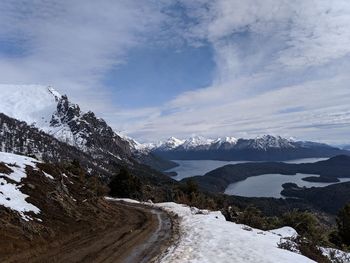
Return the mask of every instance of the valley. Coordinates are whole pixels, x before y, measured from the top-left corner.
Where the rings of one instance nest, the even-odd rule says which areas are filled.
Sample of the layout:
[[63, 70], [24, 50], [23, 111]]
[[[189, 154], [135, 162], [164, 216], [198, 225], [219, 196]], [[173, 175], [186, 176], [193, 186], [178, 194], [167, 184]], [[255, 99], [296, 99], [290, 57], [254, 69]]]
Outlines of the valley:
[[350, 263], [350, 0], [321, 1], [307, 0], [286, 1], [192, 0], [70, 0], [3, 0], [0, 6], [0, 263]]
[[[49, 258], [54, 262], [178, 262], [177, 258], [187, 257], [200, 258], [202, 254], [208, 259], [213, 258], [206, 247], [188, 252], [185, 248], [189, 239], [196, 240], [215, 234], [205, 229], [197, 229], [196, 222], [244, 237], [252, 244], [274, 247], [280, 238], [269, 232], [265, 233], [269, 238], [255, 242], [244, 231], [250, 227], [256, 227], [264, 230], [279, 229], [286, 226], [283, 216], [294, 211], [311, 211], [327, 230], [334, 222], [336, 214], [350, 199], [345, 193], [349, 184], [342, 183], [319, 188], [298, 188], [304, 185], [317, 186], [348, 180], [349, 156], [343, 155], [326, 158], [330, 155], [345, 151], [327, 145], [308, 142], [295, 142], [275, 136], [265, 136], [249, 140], [229, 138], [218, 140], [195, 139], [181, 140], [173, 138], [157, 149], [181, 153], [181, 160], [168, 159], [151, 145], [143, 145], [128, 137], [118, 134], [103, 119], [96, 117], [93, 112], [84, 112], [66, 96], [46, 87], [32, 86], [17, 93], [6, 92], [1, 99], [13, 100], [17, 96], [31, 96], [31, 92], [44, 100], [37, 105], [34, 97], [29, 103], [21, 101], [12, 112], [13, 105], [2, 104], [2, 111], [10, 115], [0, 113], [0, 226], [0, 232], [7, 240], [0, 243], [0, 260], [7, 262], [44, 262]], [[258, 224], [241, 218], [252, 206], [256, 207], [258, 220], [269, 223]], [[249, 185], [250, 180], [261, 179], [270, 174], [282, 174], [278, 178], [287, 177], [304, 181], [283, 180], [259, 181]], [[248, 158], [232, 161], [230, 149], [241, 150], [241, 146], [252, 155], [241, 155]], [[214, 144], [221, 154], [227, 153], [228, 158], [205, 159], [213, 153]], [[283, 252], [278, 249], [274, 253], [288, 262], [296, 255]], [[221, 256], [241, 259], [245, 256], [238, 250], [229, 255], [223, 249]], [[318, 202], [335, 192], [340, 194], [332, 197], [338, 200], [336, 205], [326, 201]], [[186, 160], [186, 155], [190, 156], [194, 151], [202, 153], [193, 160]], [[263, 188], [260, 195], [255, 192], [260, 184], [273, 188]], [[277, 199], [282, 183], [284, 199]], [[227, 192], [235, 183], [239, 191]], [[276, 162], [276, 156], [272, 152], [278, 153], [283, 162]], [[301, 159], [286, 158], [297, 156], [295, 152], [301, 153]], [[205, 215], [204, 221], [200, 221], [200, 215]], [[228, 235], [221, 238], [227, 242]], [[240, 228], [239, 223], [248, 225]], [[175, 251], [176, 258], [169, 251]], [[297, 182], [299, 186], [289, 183]], [[249, 186], [238, 186], [245, 183]], [[179, 147], [185, 152], [178, 151]]]

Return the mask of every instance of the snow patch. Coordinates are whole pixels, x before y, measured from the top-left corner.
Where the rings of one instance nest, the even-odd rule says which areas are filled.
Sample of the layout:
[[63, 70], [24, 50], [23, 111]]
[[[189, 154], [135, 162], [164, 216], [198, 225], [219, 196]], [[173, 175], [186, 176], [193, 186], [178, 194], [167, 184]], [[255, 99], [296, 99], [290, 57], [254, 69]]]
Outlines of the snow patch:
[[[9, 174], [0, 173], [0, 204], [13, 210], [18, 212], [25, 221], [32, 220], [30, 216], [26, 215], [27, 212], [32, 212], [36, 214], [40, 213], [40, 209], [32, 204], [27, 202], [26, 200], [29, 196], [21, 192], [20, 187], [21, 180], [27, 176], [25, 170], [26, 166], [36, 167], [37, 160], [27, 157], [13, 154], [9, 153], [0, 152], [0, 162], [2, 162], [9, 168], [13, 171]], [[11, 183], [14, 181], [15, 183]]]
[[47, 173], [43, 171], [43, 173], [45, 176], [46, 177], [52, 180], [54, 180], [54, 177]]
[[56, 96], [56, 92], [50, 91], [47, 87], [39, 85], [6, 85], [0, 84], [0, 90], [1, 94], [0, 99], [0, 112], [19, 120], [27, 122], [30, 126], [32, 124], [40, 129], [44, 129], [49, 126], [52, 115], [56, 110], [57, 105]]

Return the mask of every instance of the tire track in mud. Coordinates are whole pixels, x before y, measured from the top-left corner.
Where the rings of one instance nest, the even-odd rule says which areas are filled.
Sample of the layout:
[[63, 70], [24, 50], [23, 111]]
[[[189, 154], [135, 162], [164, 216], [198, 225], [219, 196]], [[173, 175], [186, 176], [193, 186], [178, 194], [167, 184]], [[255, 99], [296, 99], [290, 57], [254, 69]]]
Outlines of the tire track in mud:
[[108, 201], [113, 207], [110, 212], [116, 214], [115, 222], [105, 226], [102, 230], [95, 231], [92, 229], [86, 229], [82, 232], [74, 233], [69, 237], [58, 241], [44, 249], [23, 252], [13, 256], [8, 262], [38, 262], [69, 263], [73, 262], [96, 263], [146, 263], [157, 262], [160, 256], [172, 243], [174, 239], [174, 219], [167, 213], [159, 209], [138, 204], [133, 204], [117, 201]]

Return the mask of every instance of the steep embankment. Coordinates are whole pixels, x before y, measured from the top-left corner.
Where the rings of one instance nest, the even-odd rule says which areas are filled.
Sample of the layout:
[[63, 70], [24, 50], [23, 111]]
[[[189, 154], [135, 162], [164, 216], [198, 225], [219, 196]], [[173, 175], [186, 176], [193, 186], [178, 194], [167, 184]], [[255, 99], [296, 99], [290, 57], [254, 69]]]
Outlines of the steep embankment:
[[7, 153], [0, 153], [0, 237], [0, 262], [59, 262], [136, 262], [141, 262], [145, 258], [147, 262], [160, 253], [171, 237], [172, 221], [166, 213], [143, 207], [127, 205], [106, 201], [103, 196], [106, 192], [104, 188], [95, 177], [87, 177], [83, 169], [78, 164], [55, 165], [43, 163], [28, 157]]
[[5, 260], [12, 262], [47, 262], [48, 258], [52, 262], [92, 262], [96, 263], [103, 262], [119, 263], [130, 262], [153, 262], [171, 242], [171, 221], [166, 213], [145, 207], [121, 204], [111, 201], [96, 219], [104, 218], [104, 224], [100, 225], [101, 221], [91, 225], [90, 228], [84, 228], [69, 234], [45, 246], [31, 248], [12, 255]]

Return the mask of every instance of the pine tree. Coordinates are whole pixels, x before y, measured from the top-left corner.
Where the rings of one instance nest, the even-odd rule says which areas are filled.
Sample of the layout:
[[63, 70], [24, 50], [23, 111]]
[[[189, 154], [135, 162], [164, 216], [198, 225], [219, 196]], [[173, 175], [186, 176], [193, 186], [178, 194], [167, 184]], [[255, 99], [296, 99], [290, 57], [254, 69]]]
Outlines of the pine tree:
[[339, 235], [341, 238], [344, 244], [349, 245], [350, 245], [350, 203], [349, 203], [343, 207], [339, 212], [337, 218], [337, 223]]

